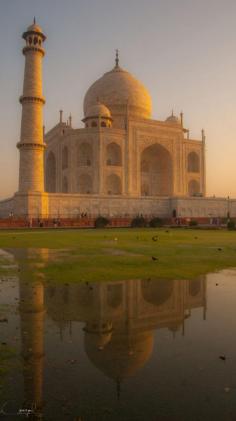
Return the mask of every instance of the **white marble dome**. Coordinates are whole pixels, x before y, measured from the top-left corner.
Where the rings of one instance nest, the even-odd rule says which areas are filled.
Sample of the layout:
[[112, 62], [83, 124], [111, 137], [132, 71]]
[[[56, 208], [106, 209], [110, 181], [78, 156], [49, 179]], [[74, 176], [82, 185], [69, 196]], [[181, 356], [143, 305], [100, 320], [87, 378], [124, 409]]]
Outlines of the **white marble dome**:
[[84, 99], [84, 114], [87, 115], [89, 109], [97, 103], [97, 98], [108, 107], [111, 112], [112, 116], [117, 115], [125, 115], [127, 111], [127, 105], [129, 108], [129, 112], [136, 117], [145, 118], [151, 118], [152, 104], [150, 95], [146, 88], [136, 79], [135, 79], [133, 75], [116, 65], [111, 71], [104, 74], [101, 78], [94, 82], [87, 92]]

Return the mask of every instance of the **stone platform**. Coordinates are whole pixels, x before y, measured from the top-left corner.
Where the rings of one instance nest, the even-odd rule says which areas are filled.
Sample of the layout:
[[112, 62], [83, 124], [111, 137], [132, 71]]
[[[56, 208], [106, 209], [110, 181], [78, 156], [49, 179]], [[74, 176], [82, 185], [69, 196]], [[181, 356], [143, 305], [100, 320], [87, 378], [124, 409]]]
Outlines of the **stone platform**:
[[85, 214], [90, 217], [96, 217], [100, 215], [112, 218], [121, 217], [125, 217], [132, 218], [138, 215], [149, 217], [157, 216], [161, 218], [171, 218], [174, 216], [185, 218], [221, 218], [236, 217], [236, 199], [209, 197], [163, 197], [153, 196], [145, 197], [115, 196], [109, 195], [105, 196], [88, 194], [90, 195], [53, 193], [26, 193], [24, 194], [16, 193], [13, 197], [0, 202], [0, 218], [6, 218], [10, 216], [32, 218], [77, 218]]

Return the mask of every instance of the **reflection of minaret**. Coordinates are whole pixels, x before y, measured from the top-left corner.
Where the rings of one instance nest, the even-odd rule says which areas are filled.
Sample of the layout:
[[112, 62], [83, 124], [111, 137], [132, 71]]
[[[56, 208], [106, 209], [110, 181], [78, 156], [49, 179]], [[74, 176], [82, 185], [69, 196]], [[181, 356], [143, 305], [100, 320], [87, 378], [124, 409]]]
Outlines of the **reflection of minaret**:
[[44, 350], [43, 332], [44, 326], [44, 287], [42, 283], [25, 278], [21, 270], [19, 287], [20, 293], [20, 305], [19, 307], [21, 323], [22, 351], [24, 384], [24, 391], [25, 407], [29, 408], [34, 407], [40, 412], [42, 405], [43, 368]]

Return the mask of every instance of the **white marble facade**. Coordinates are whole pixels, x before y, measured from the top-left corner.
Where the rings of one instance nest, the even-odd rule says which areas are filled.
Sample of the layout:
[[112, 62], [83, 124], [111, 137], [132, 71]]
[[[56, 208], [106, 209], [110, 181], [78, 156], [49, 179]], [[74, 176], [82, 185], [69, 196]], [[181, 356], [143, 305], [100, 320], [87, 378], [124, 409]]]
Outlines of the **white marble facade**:
[[26, 44], [23, 50], [25, 57], [25, 69], [23, 94], [20, 100], [22, 107], [21, 137], [18, 146], [20, 153], [19, 190], [12, 198], [0, 202], [0, 218], [11, 215], [29, 217], [78, 217], [82, 212], [94, 217], [101, 215], [113, 217], [142, 215], [150, 216], [171, 217], [175, 215], [185, 217], [219, 217], [236, 216], [236, 200], [206, 197], [205, 143], [205, 135], [203, 130], [200, 139], [191, 139], [183, 121], [183, 113], [178, 117], [173, 113], [163, 121], [152, 119], [152, 103], [150, 93], [136, 78], [120, 66], [117, 53], [114, 67], [91, 85], [84, 98], [83, 128], [73, 128], [71, 116], [65, 123], [61, 110], [59, 122], [43, 136], [43, 106], [45, 101], [42, 92], [42, 59], [45, 52], [43, 45], [46, 38], [39, 26], [34, 22], [23, 35]]

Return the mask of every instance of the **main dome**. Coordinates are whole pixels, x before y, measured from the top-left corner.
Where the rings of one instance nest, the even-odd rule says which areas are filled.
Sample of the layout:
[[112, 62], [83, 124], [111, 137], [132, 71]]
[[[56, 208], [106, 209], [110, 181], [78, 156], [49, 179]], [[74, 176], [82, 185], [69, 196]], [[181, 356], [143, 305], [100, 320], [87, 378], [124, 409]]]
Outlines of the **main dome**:
[[84, 114], [86, 115], [90, 107], [96, 104], [98, 100], [107, 106], [111, 112], [112, 116], [119, 116], [126, 115], [128, 106], [130, 114], [136, 117], [143, 118], [150, 118], [152, 109], [152, 102], [149, 94], [145, 87], [128, 72], [116, 65], [112, 70], [104, 74], [101, 78], [94, 82], [87, 92], [84, 99]]

